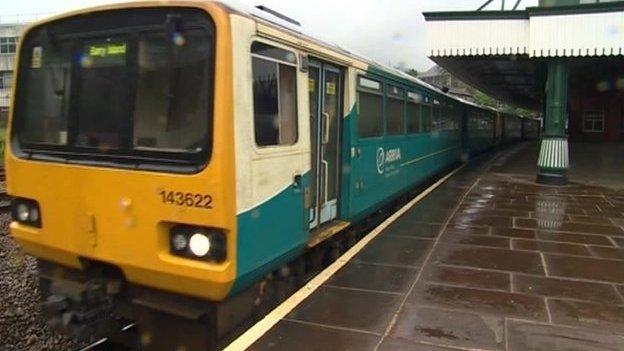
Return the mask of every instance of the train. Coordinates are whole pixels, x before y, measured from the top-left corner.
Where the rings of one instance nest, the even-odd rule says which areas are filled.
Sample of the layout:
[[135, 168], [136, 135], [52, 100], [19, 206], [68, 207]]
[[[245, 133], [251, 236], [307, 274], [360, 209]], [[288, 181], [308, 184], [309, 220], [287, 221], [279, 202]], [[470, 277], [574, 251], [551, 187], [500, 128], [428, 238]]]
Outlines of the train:
[[110, 336], [132, 322], [134, 333], [120, 342], [145, 350], [212, 350], [253, 316], [265, 312], [284, 285], [301, 282], [357, 240], [357, 232], [386, 208], [455, 165], [497, 146], [539, 137], [540, 121], [502, 112], [457, 98], [412, 76], [306, 34], [296, 21], [265, 7], [247, 7], [220, 2], [175, 0], [120, 3], [57, 15], [28, 27], [20, 41], [5, 155], [8, 193], [13, 196], [11, 234], [38, 261], [43, 312], [51, 326], [77, 337]]

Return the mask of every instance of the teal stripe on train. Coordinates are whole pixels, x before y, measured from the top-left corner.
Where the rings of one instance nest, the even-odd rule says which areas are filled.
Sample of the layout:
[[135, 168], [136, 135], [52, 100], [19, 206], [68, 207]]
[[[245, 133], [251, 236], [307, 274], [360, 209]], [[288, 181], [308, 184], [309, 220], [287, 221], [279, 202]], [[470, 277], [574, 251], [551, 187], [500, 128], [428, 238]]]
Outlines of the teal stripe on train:
[[311, 180], [310, 172], [306, 172], [302, 177], [302, 184], [299, 188], [292, 184], [271, 198], [257, 206], [238, 215], [237, 220], [238, 231], [237, 240], [237, 277], [234, 285], [230, 293], [232, 295], [249, 286], [268, 273], [301, 255], [307, 242], [307, 233], [308, 219], [304, 210], [303, 189], [309, 185]]
[[460, 160], [461, 150], [460, 131], [436, 131], [429, 133], [423, 133], [409, 136], [391, 137], [375, 140], [359, 140], [354, 143], [355, 152], [352, 160], [351, 169], [354, 175], [351, 190], [349, 219], [357, 221], [375, 211], [386, 203], [407, 190], [421, 183]]

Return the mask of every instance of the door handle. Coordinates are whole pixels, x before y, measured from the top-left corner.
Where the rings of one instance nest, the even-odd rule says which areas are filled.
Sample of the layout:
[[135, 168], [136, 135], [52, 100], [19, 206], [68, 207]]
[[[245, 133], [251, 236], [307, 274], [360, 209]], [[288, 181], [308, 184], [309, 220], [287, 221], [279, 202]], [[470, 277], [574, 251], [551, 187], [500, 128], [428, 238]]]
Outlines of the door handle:
[[322, 113], [323, 118], [322, 129], [322, 138], [321, 143], [324, 145], [328, 143], [329, 141], [329, 122], [330, 118], [329, 113], [325, 112]]
[[326, 160], [321, 159], [321, 165], [323, 169], [323, 180], [322, 184], [323, 188], [322, 190], [324, 195], [323, 201], [326, 202], [328, 201], [327, 196], [328, 198], [328, 182], [329, 172], [328, 168], [329, 164]]
[[302, 176], [299, 174], [298, 174], [294, 176], [293, 181], [293, 186], [295, 190], [299, 190], [301, 189], [302, 181]]

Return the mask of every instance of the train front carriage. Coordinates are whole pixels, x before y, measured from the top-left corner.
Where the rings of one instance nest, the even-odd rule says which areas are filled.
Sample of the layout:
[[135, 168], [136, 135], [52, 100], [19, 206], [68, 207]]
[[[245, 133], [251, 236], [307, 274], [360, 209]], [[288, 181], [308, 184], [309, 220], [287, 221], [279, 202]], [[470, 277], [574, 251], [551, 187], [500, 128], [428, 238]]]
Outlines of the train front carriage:
[[[137, 2], [56, 17], [28, 28], [20, 45], [14, 106], [10, 129], [11, 141], [6, 157], [9, 193], [15, 197], [11, 233], [27, 251], [39, 259], [46, 312], [57, 324], [74, 333], [100, 331], [99, 318], [117, 311], [121, 301], [132, 306], [130, 315], [140, 319], [149, 311], [180, 307], [167, 294], [172, 293], [187, 296], [189, 302], [223, 300], [231, 293], [237, 274], [237, 228], [234, 103], [233, 91], [232, 22], [229, 14], [220, 4], [181, 2], [165, 7], [159, 2]], [[149, 340], [158, 340], [154, 314], [144, 320], [153, 324]], [[200, 304], [196, 311], [209, 311], [211, 306]], [[92, 294], [89, 301], [83, 300], [87, 293]]]

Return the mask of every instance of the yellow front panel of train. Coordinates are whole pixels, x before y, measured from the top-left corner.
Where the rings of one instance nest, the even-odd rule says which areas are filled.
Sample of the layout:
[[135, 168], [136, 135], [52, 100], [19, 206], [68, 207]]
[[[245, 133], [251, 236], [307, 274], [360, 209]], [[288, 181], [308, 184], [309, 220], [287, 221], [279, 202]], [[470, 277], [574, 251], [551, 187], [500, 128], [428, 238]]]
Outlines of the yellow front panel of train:
[[[159, 122], [156, 112], [160, 102], [153, 97], [164, 92], [149, 88], [163, 82], [166, 92], [183, 102], [162, 98], [163, 111], [181, 116], [183, 122], [195, 118], [183, 107], [192, 104], [193, 91], [176, 92], [174, 82], [196, 79], [181, 68], [170, 76], [157, 74], [153, 67], [164, 58], [157, 51], [175, 53], [164, 64], [184, 66], [185, 44], [209, 36], [187, 23], [187, 11], [198, 3], [182, 3], [164, 9], [157, 3], [138, 3], [124, 6], [123, 11], [136, 10], [130, 18], [140, 23], [143, 13], [146, 19], [163, 22], [161, 33], [146, 31], [144, 36], [103, 36], [91, 40], [71, 41], [60, 34], [68, 27], [80, 29], [81, 22], [68, 22], [64, 27], [46, 23], [30, 28], [21, 44], [15, 98], [17, 105], [11, 117], [12, 142], [6, 154], [9, 193], [15, 197], [37, 201], [41, 214], [41, 228], [17, 222], [11, 223], [11, 232], [28, 252], [40, 258], [79, 268], [89, 259], [110, 264], [121, 269], [128, 281], [174, 292], [217, 300], [226, 297], [235, 277], [236, 241], [234, 154], [232, 118], [231, 43], [228, 15], [218, 6], [210, 3], [190, 14], [194, 17], [198, 10], [214, 22], [214, 50], [205, 56], [214, 59], [211, 122], [207, 132], [209, 143], [204, 164], [195, 164], [196, 171], [158, 165], [160, 153], [174, 160], [178, 157], [163, 146], [178, 145], [183, 137], [166, 135], [165, 131], [185, 128], [169, 121]], [[116, 156], [102, 155], [111, 136], [85, 129], [89, 122], [96, 126], [104, 118], [111, 118], [117, 109], [108, 99], [116, 93], [110, 84], [111, 77], [121, 77], [137, 90], [135, 100], [152, 99], [142, 110], [137, 101], [134, 106], [134, 136], [123, 140], [139, 151]], [[171, 254], [170, 229], [177, 224], [218, 229], [226, 235], [226, 258], [218, 262], [185, 258]], [[71, 94], [72, 104], [66, 115], [76, 117], [78, 125], [52, 134], [57, 145], [43, 147], [39, 140], [49, 141], [50, 121], [27, 120], [36, 115], [37, 101], [57, 101], [56, 97], [45, 90], [46, 84], [53, 84], [55, 95]], [[71, 74], [59, 69], [65, 43], [83, 53], [79, 67], [72, 67]], [[78, 93], [57, 77], [64, 74], [73, 85], [82, 84]], [[150, 137], [150, 132], [162, 122], [162, 138]], [[44, 88], [40, 94], [28, 82], [39, 79]], [[118, 157], [144, 157], [129, 166]], [[153, 116], [154, 122], [139, 124], [141, 116]], [[103, 16], [112, 14], [117, 8], [102, 8]], [[90, 159], [84, 151], [90, 147], [97, 156]], [[103, 109], [109, 112], [91, 120], [89, 116], [100, 113]], [[160, 44], [163, 38], [172, 38], [173, 43]], [[115, 88], [123, 91], [127, 85], [119, 84]], [[58, 38], [50, 39], [54, 31], [59, 31]], [[89, 25], [97, 27], [98, 16]], [[93, 100], [103, 106], [95, 110]], [[155, 160], [150, 169], [144, 166]], [[126, 78], [139, 76], [138, 81]], [[160, 146], [159, 153], [151, 152]]]

